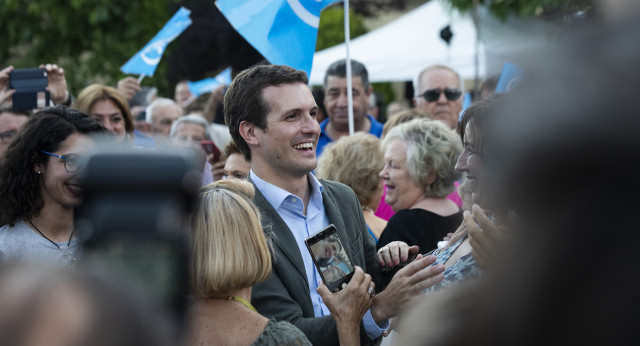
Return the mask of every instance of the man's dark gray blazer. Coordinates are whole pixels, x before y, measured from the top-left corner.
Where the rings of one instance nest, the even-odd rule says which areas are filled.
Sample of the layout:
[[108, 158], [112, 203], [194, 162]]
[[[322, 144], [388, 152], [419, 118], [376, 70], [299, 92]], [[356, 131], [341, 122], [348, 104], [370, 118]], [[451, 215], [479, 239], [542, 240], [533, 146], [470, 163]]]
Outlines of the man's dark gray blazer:
[[[299, 249], [296, 240], [286, 224], [256, 187], [255, 203], [261, 211], [263, 227], [267, 237], [271, 237], [273, 246], [272, 259], [273, 268], [270, 277], [264, 282], [253, 286], [251, 302], [261, 314], [269, 318], [288, 321], [302, 330], [314, 345], [339, 345], [338, 335], [334, 319], [330, 316], [315, 317], [301, 251], [307, 251], [307, 249]], [[335, 225], [344, 244], [348, 255], [352, 262], [374, 277], [377, 292], [381, 286], [377, 286], [381, 280], [374, 241], [368, 232], [357, 197], [349, 187], [337, 182], [320, 180], [323, 187], [322, 197], [326, 213], [331, 223]], [[361, 344], [365, 345], [373, 343], [367, 336], [361, 324]]]

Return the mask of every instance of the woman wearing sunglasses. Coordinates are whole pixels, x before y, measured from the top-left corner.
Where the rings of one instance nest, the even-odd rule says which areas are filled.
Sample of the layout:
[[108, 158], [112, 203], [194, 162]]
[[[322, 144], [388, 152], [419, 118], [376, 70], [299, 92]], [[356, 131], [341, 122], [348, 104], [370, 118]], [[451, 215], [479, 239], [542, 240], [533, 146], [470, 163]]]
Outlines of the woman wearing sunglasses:
[[74, 236], [74, 208], [81, 203], [82, 189], [78, 174], [82, 168], [83, 156], [96, 145], [90, 134], [108, 132], [105, 128], [84, 113], [64, 107], [51, 107], [34, 114], [25, 124], [8, 148], [0, 172], [0, 226], [0, 261], [23, 260], [42, 260], [71, 265], [77, 260], [79, 242]]

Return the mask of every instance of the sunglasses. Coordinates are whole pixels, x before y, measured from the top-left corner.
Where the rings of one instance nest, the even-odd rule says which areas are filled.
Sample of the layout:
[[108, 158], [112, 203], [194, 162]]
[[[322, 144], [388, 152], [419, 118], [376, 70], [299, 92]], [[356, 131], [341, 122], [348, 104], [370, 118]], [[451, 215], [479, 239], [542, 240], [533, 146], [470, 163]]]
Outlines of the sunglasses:
[[57, 157], [63, 160], [65, 170], [69, 173], [75, 173], [82, 169], [83, 163], [82, 157], [75, 154], [59, 155], [47, 152], [41, 149], [40, 152], [49, 155]]
[[437, 101], [440, 97], [441, 93], [444, 93], [447, 100], [452, 101], [459, 99], [462, 93], [461, 90], [454, 88], [446, 88], [444, 89], [429, 89], [424, 92], [419, 96], [423, 97], [427, 102], [433, 102]]

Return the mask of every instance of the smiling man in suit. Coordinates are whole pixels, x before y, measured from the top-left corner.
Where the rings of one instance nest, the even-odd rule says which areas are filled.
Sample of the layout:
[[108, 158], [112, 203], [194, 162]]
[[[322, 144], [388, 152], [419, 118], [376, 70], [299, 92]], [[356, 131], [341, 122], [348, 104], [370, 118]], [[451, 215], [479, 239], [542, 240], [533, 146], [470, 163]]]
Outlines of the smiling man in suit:
[[[259, 312], [267, 317], [291, 322], [303, 331], [314, 345], [336, 345], [339, 341], [335, 322], [316, 290], [322, 281], [304, 242], [305, 238], [332, 223], [337, 229], [346, 251], [355, 266], [359, 266], [374, 278], [377, 290], [387, 287], [375, 295], [371, 308], [361, 320], [361, 344], [376, 342], [389, 327], [388, 319], [397, 315], [408, 303], [424, 289], [442, 280], [443, 266], [427, 267], [436, 259], [431, 256], [418, 259], [400, 270], [390, 279], [380, 272], [380, 265], [374, 242], [368, 234], [359, 202], [351, 189], [340, 183], [317, 180], [311, 172], [316, 166], [316, 147], [320, 133], [319, 125], [315, 118], [318, 110], [305, 73], [284, 65], [259, 65], [240, 73], [229, 86], [224, 99], [225, 120], [236, 144], [252, 167], [249, 178], [256, 187], [255, 202], [261, 210], [264, 230], [273, 242], [273, 272], [267, 280], [253, 287], [252, 302]], [[386, 265], [403, 261], [418, 252], [418, 248], [398, 242], [389, 246], [381, 256], [388, 260]]]

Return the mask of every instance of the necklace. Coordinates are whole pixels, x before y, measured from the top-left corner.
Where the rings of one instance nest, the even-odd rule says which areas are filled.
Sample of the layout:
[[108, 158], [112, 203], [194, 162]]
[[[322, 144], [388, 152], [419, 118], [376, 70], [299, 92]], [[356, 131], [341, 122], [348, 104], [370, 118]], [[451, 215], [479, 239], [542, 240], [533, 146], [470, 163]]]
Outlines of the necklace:
[[248, 301], [243, 298], [236, 296], [227, 296], [225, 297], [213, 297], [211, 298], [217, 299], [221, 299], [229, 301], [232, 300], [240, 303], [251, 310], [255, 312], [257, 312], [257, 311]]
[[75, 227], [71, 233], [69, 239], [65, 248], [62, 247], [44, 235], [32, 222], [28, 217], [27, 220], [32, 227], [43, 237], [51, 243], [61, 251], [64, 258], [67, 264], [71, 266], [75, 264], [76, 260], [73, 254], [73, 252], [70, 248], [70, 243], [72, 239], [73, 235], [75, 231]]
[[375, 214], [373, 209], [367, 206], [362, 206], [363, 211], [366, 211], [373, 215]]

